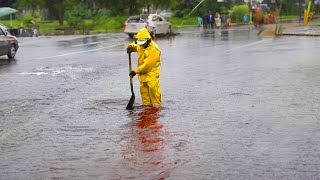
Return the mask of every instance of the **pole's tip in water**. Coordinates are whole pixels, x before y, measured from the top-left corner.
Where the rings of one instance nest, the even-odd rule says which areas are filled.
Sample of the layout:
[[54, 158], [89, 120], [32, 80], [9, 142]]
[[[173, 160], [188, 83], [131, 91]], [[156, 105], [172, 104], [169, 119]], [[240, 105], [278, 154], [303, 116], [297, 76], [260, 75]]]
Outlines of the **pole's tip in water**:
[[133, 109], [133, 105], [135, 100], [135, 96], [133, 93], [126, 107], [127, 110], [132, 110]]

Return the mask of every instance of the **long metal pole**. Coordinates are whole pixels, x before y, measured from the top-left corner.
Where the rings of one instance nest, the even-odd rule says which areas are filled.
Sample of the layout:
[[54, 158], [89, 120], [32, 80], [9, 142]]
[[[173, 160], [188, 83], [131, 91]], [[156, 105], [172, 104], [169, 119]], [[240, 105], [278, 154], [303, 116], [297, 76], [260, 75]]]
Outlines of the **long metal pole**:
[[205, 0], [203, 0], [193, 9], [192, 10], [188, 15], [190, 15], [201, 3]]

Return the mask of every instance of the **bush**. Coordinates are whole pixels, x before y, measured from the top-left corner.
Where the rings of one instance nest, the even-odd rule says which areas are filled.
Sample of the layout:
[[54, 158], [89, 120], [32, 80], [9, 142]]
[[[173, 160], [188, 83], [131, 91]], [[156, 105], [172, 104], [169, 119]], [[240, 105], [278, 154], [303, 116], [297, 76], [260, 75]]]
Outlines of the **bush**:
[[190, 10], [184, 9], [182, 10], [173, 11], [175, 12], [173, 13], [174, 15], [173, 14], [174, 17], [183, 18], [183, 17], [188, 15]]
[[243, 18], [246, 13], [248, 16], [249, 12], [249, 8], [248, 5], [237, 5], [239, 6], [234, 6], [234, 8], [232, 10], [231, 14], [231, 18], [232, 22], [237, 22], [235, 23], [243, 22]]
[[224, 14], [228, 15], [229, 13], [228, 8], [224, 6], [223, 5], [220, 9], [220, 14]]
[[37, 26], [38, 26], [39, 22], [39, 20], [33, 17], [29, 16], [25, 16], [22, 20], [23, 26], [27, 28], [33, 28]]
[[125, 22], [127, 18], [125, 17], [119, 16], [111, 18], [106, 16], [102, 16], [100, 15], [98, 16], [97, 16], [92, 19], [94, 21], [90, 24], [92, 24], [94, 30], [98, 32], [104, 32], [112, 30], [119, 29], [123, 28]]
[[70, 26], [75, 27], [79, 29], [83, 28], [84, 24], [84, 19], [86, 15], [86, 13], [87, 7], [83, 5], [79, 4], [74, 6], [67, 12], [66, 17], [67, 15], [67, 21]]

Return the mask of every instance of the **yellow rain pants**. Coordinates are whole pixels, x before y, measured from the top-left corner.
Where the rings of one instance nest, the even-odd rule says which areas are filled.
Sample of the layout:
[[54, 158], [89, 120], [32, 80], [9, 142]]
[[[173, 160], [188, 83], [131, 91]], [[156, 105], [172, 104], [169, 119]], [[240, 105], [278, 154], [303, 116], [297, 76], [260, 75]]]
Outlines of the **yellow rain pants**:
[[161, 107], [162, 103], [161, 102], [161, 94], [159, 78], [154, 80], [146, 82], [140, 82], [140, 91], [143, 105], [148, 106], [150, 106]]

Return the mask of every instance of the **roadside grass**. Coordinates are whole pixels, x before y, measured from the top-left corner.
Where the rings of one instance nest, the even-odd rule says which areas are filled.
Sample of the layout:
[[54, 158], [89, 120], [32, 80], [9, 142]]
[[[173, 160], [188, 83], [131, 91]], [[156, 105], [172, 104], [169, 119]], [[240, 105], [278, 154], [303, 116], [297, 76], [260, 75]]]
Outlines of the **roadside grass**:
[[[12, 26], [15, 27], [20, 27], [22, 25], [21, 22], [22, 21], [16, 20], [12, 20]], [[10, 27], [10, 20], [2, 20], [1, 18], [0, 23], [8, 27]]]
[[[40, 33], [48, 34], [49, 33], [58, 33], [62, 31], [58, 29], [63, 29], [64, 26], [60, 26], [58, 20], [47, 20], [45, 21], [41, 21], [39, 24], [39, 29]], [[19, 27], [29, 28], [30, 25], [26, 25], [21, 22], [23, 21], [17, 20], [13, 20], [12, 23], [12, 28], [21, 28]], [[1, 20], [1, 23], [7, 26], [7, 27], [11, 27], [10, 22], [10, 20]], [[67, 22], [65, 22], [64, 24], [66, 27], [67, 23]]]
[[[107, 18], [95, 19], [85, 20], [84, 19], [83, 24], [79, 25], [80, 26], [80, 30], [89, 29], [94, 33], [101, 33], [113, 31], [117, 31], [122, 30], [126, 17], [114, 17], [112, 18]], [[63, 30], [65, 26], [69, 26], [67, 21], [65, 21], [63, 27], [59, 24], [58, 20], [47, 20], [39, 22], [39, 29], [40, 33], [47, 34], [61, 33]], [[21, 22], [23, 21], [17, 20], [13, 20], [12, 23], [12, 27], [14, 28], [21, 28], [19, 27], [29, 28], [30, 25], [26, 25]], [[10, 24], [10, 20], [1, 20], [0, 22], [8, 27], [11, 27]]]
[[124, 24], [127, 18], [118, 16], [119, 17], [115, 17], [109, 18], [111, 17], [104, 18], [87, 20], [85, 21], [85, 25], [86, 27], [90, 27], [93, 32], [97, 33], [101, 33], [113, 31], [118, 31], [123, 30]]
[[197, 17], [189, 17], [179, 18], [175, 17], [171, 17], [170, 16], [169, 21], [172, 25], [174, 29], [177, 29], [182, 27], [183, 26], [193, 25], [197, 25]]
[[[92, 19], [84, 20], [82, 24], [80, 26], [80, 31], [82, 31], [86, 29], [90, 30], [92, 33], [101, 33], [119, 31], [120, 33], [123, 29], [124, 23], [126, 21], [127, 17], [122, 17], [118, 16], [120, 17], [107, 17], [96, 19]], [[40, 22], [39, 23], [39, 32], [42, 34], [59, 34], [63, 33], [63, 30], [65, 26], [69, 26], [67, 21], [65, 21], [63, 27], [59, 24], [58, 20], [45, 20]], [[183, 26], [192, 25], [197, 25], [197, 18], [195, 17], [189, 17], [183, 18], [171, 17], [169, 20], [175, 30]], [[22, 27], [26, 28], [33, 27], [29, 25], [31, 24], [23, 24], [21, 20], [13, 20], [12, 23], [12, 27], [14, 28], [18, 28]], [[11, 28], [10, 24], [10, 20], [1, 20], [0, 22], [5, 25]]]
[[[64, 28], [64, 26], [60, 26], [59, 22], [57, 21], [59, 20], [54, 20], [52, 21], [43, 21], [39, 23], [39, 32], [42, 33], [46, 34], [55, 33], [61, 33], [63, 28]], [[64, 24], [67, 25], [66, 21]]]
[[299, 16], [293, 15], [285, 15], [283, 16], [279, 16], [279, 20], [280, 19], [284, 20], [287, 19], [299, 18]]
[[[79, 31], [90, 30], [90, 33], [95, 33], [118, 32], [122, 32], [124, 23], [128, 17], [117, 16], [119, 17], [100, 17], [102, 18], [84, 20], [80, 27]], [[63, 33], [64, 26], [68, 26], [68, 22], [65, 20], [63, 27], [59, 24], [58, 20], [47, 20], [39, 22], [39, 32], [42, 34], [56, 34]], [[178, 29], [184, 26], [197, 26], [197, 17], [186, 17], [180, 18], [174, 17], [170, 17], [168, 20], [172, 25], [174, 29]], [[21, 20], [12, 20], [12, 27], [15, 28], [23, 27], [28, 28], [30, 25], [23, 24]], [[287, 19], [296, 18], [300, 16], [289, 15], [284, 16], [280, 16], [279, 19]], [[9, 27], [10, 27], [10, 20], [0, 20], [0, 24], [1, 23]]]

